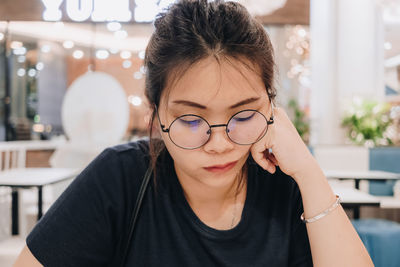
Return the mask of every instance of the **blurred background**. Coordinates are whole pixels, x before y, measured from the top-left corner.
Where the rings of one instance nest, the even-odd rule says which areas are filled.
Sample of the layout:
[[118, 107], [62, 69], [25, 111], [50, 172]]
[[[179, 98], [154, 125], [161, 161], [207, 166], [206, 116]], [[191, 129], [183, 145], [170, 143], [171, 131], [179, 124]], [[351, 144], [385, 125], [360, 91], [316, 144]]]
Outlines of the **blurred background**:
[[[144, 96], [144, 79], [146, 70], [143, 65], [146, 45], [153, 31], [153, 21], [157, 13], [175, 1], [171, 0], [1, 0], [0, 8], [0, 266], [10, 266], [23, 244], [23, 240], [41, 216], [79, 172], [100, 152], [106, 147], [146, 137], [149, 117], [147, 102]], [[238, 0], [263, 24], [273, 43], [278, 74], [275, 82], [278, 89], [277, 103], [286, 109], [300, 134], [324, 170], [335, 189], [342, 193], [347, 211], [361, 237], [375, 240], [374, 245], [387, 248], [400, 246], [400, 82], [400, 0]], [[400, 255], [386, 248], [387, 255], [380, 252], [376, 255], [368, 248], [376, 266], [400, 266]], [[384, 237], [388, 230], [391, 238]]]

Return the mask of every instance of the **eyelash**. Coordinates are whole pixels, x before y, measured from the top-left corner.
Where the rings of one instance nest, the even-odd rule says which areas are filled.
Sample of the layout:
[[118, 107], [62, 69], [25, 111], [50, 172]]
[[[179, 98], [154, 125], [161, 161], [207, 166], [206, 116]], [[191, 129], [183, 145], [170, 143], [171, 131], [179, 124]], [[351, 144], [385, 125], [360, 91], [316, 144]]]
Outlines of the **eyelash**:
[[235, 120], [241, 122], [249, 120], [257, 113], [254, 112], [253, 114], [247, 117], [242, 118], [238, 117], [240, 118], [235, 118]]
[[182, 119], [180, 119], [181, 122], [185, 124], [189, 125], [193, 124], [197, 122], [197, 123], [201, 122], [201, 119], [192, 120], [190, 121]]
[[[182, 118], [178, 120], [181, 122], [187, 125], [195, 124], [197, 121], [197, 123], [201, 122], [201, 119], [191, 120], [186, 120]], [[240, 122], [244, 122], [250, 120], [255, 114], [254, 112], [251, 116], [240, 118], [241, 117], [235, 118], [235, 121]], [[183, 115], [178, 116], [174, 117], [174, 119], [176, 119]], [[204, 118], [203, 116], [199, 115], [197, 115], [203, 118]], [[191, 113], [190, 113], [188, 114], [193, 114]], [[193, 115], [195, 115], [194, 113]], [[231, 116], [230, 118], [232, 118]]]

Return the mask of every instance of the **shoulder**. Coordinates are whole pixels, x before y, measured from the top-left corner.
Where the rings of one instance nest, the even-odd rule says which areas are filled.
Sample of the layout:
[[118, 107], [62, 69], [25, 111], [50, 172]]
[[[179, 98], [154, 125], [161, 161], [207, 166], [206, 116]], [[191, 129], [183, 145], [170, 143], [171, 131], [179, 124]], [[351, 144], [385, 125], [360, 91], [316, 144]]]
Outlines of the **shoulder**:
[[122, 158], [128, 157], [129, 158], [145, 159], [149, 157], [149, 143], [148, 139], [141, 139], [136, 141], [117, 145], [108, 148], [104, 150], [102, 154], [106, 154], [107, 156], [111, 156], [113, 155]]
[[149, 141], [145, 139], [142, 139], [137, 141], [117, 145], [107, 148], [100, 153], [92, 163], [94, 163], [97, 165], [101, 165], [105, 164], [108, 167], [122, 167], [127, 172], [130, 168], [133, 171], [147, 167], [150, 159], [149, 148]]
[[142, 139], [137, 141], [121, 144], [106, 148], [91, 164], [94, 164], [93, 168], [88, 167], [87, 169], [93, 169], [97, 169], [96, 173], [100, 176], [108, 175], [107, 179], [111, 179], [110, 174], [114, 180], [115, 179], [121, 178], [127, 182], [139, 182], [149, 165], [150, 158], [149, 149], [149, 141], [145, 139]]
[[108, 148], [110, 150], [112, 150], [119, 153], [130, 152], [135, 152], [133, 151], [148, 153], [149, 149], [149, 142], [148, 138], [144, 138], [136, 141], [126, 143], [113, 146]]
[[148, 149], [148, 141], [144, 140], [139, 140], [139, 141], [122, 144], [106, 148], [91, 162], [86, 166], [76, 178], [68, 189], [69, 190], [82, 190], [78, 188], [98, 188], [100, 193], [101, 192], [111, 191], [109, 193], [119, 191], [116, 189], [123, 190], [139, 187], [141, 179], [147, 168], [149, 156]]

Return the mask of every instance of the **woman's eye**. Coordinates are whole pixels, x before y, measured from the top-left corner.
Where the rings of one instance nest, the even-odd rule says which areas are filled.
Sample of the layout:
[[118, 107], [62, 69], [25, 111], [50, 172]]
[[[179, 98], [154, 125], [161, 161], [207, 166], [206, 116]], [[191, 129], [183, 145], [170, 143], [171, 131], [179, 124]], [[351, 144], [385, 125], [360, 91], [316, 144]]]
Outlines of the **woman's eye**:
[[249, 119], [253, 118], [256, 113], [254, 112], [250, 115], [245, 117], [237, 116], [234, 117], [234, 120], [241, 122], [251, 120]]
[[196, 126], [200, 124], [201, 123], [201, 119], [192, 120], [188, 120], [180, 119], [179, 121], [184, 124], [190, 126]]

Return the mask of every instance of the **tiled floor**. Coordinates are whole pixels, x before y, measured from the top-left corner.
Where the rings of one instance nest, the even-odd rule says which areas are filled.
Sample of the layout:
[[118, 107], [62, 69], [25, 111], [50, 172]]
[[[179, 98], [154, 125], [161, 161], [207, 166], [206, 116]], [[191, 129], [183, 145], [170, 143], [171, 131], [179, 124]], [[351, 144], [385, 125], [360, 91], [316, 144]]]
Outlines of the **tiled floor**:
[[0, 266], [3, 267], [12, 267], [12, 266], [22, 249], [25, 245], [25, 239], [19, 236], [15, 237], [11, 237], [5, 240], [1, 241], [0, 242]]

